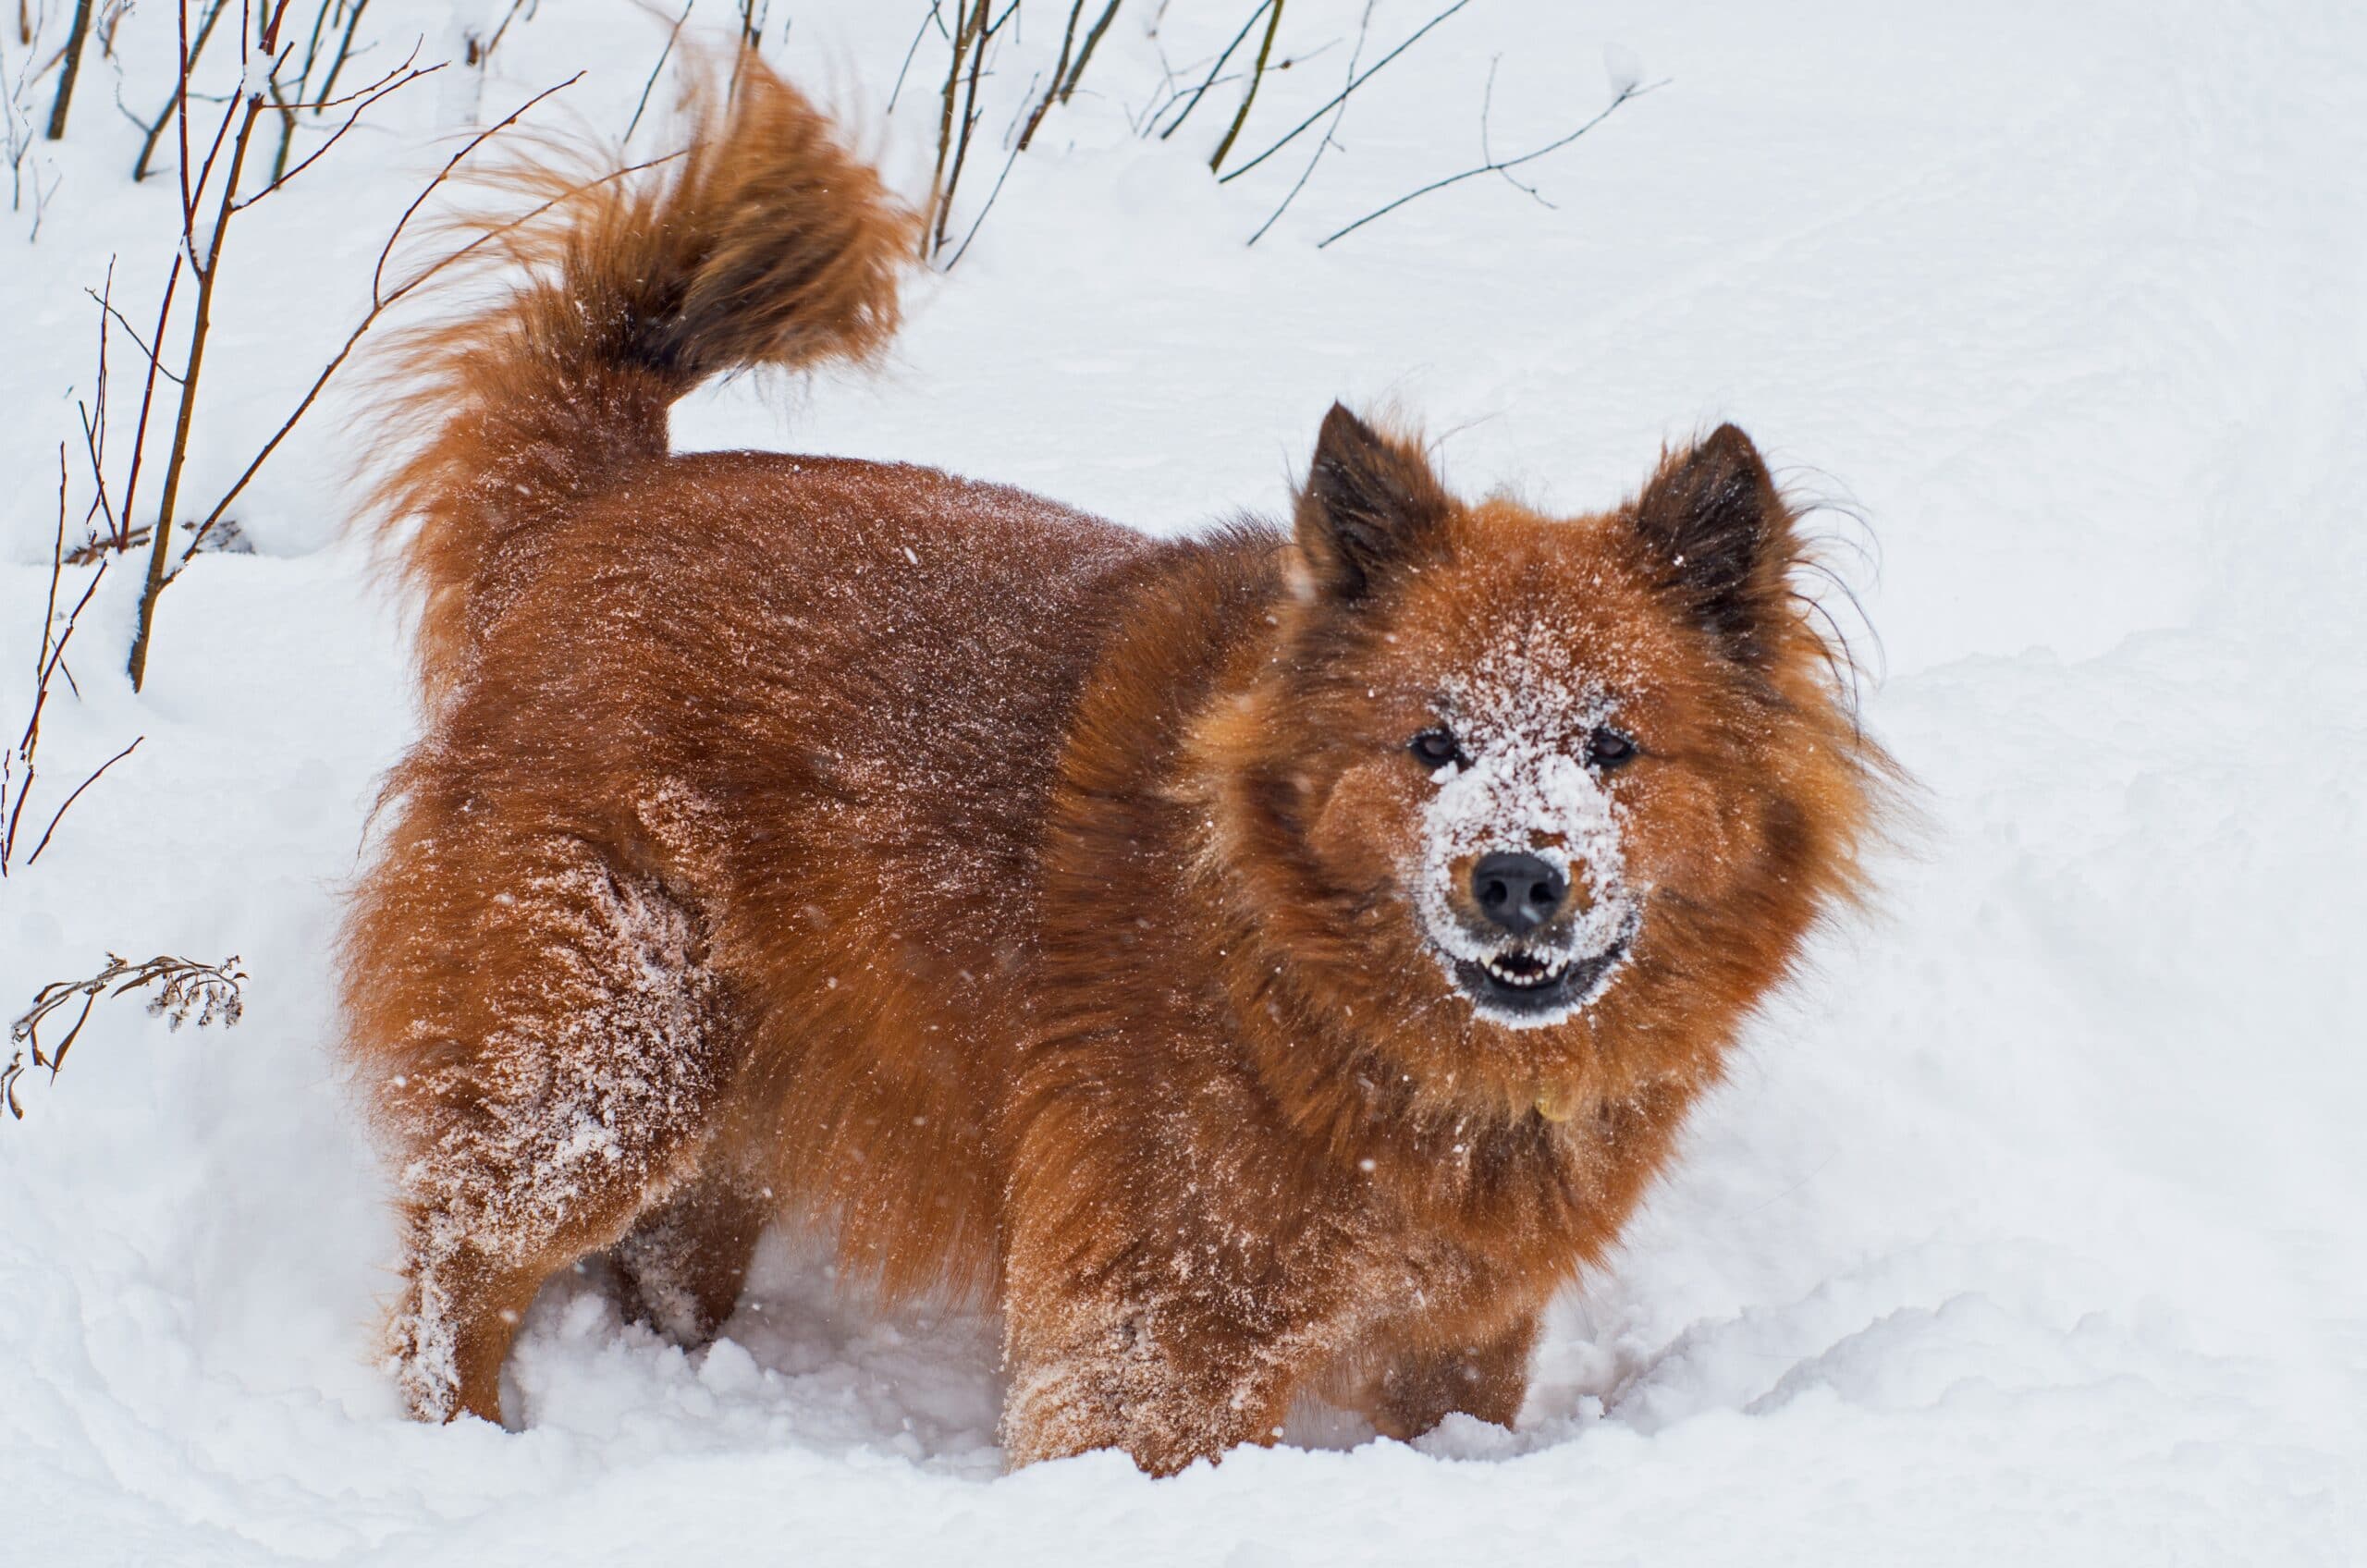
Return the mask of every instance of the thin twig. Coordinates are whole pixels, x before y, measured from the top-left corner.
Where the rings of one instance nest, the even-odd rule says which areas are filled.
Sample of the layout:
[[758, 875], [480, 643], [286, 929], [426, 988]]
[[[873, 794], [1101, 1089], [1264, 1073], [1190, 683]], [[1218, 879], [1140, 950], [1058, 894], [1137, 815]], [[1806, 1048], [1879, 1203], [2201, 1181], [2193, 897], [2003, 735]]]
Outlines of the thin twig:
[[[573, 77], [534, 94], [501, 120], [473, 135], [435, 174], [398, 220], [384, 244], [373, 272], [370, 307], [291, 411], [192, 532], [173, 574], [193, 556], [262, 467], [297, 426], [364, 337], [386, 311], [448, 265], [498, 236], [510, 231], [575, 193], [556, 197], [519, 219], [484, 234], [390, 290], [385, 287], [385, 270], [408, 224], [472, 152], [516, 122], [544, 100], [583, 79], [580, 71]], [[673, 160], [679, 153], [614, 172], [584, 186], [581, 190]]]
[[1245, 42], [1258, 21], [1271, 8], [1273, 0], [1261, 0], [1259, 4], [1217, 57], [1200, 84], [1172, 120], [1158, 133], [1161, 141], [1171, 137], [1217, 81], [1234, 51]]
[[628, 144], [643, 116], [655, 84], [668, 60], [681, 31], [696, 1], [687, 0], [682, 11], [673, 25], [658, 57], [643, 88], [633, 114], [622, 141]]
[[931, 0], [929, 10], [924, 17], [912, 40], [896, 78], [887, 105], [887, 113], [892, 113], [913, 60], [915, 56], [920, 43], [933, 22], [942, 37], [945, 33], [941, 12], [942, 0]]
[[[135, 163], [132, 177], [136, 183], [146, 177], [156, 143], [167, 125], [173, 123], [175, 112], [181, 103], [180, 92], [178, 88], [152, 123], [148, 123], [141, 153]], [[188, 55], [190, 69], [193, 71], [217, 20], [228, 0], [212, 0], [202, 18], [192, 52]]]
[[[127, 668], [135, 692], [143, 686], [157, 601], [166, 582], [174, 508], [185, 466], [209, 331], [212, 307], [241, 173], [264, 98], [260, 91], [251, 91], [226, 115], [225, 128], [233, 117], [238, 121], [237, 135], [208, 240], [206, 262], [195, 263], [195, 201], [203, 191], [215, 160], [212, 153], [193, 191], [184, 168], [184, 220], [181, 249], [190, 255], [199, 284], [188, 354], [182, 368], [176, 424], [168, 453], [160, 507], [151, 537], [149, 564]], [[288, 0], [281, 0], [264, 26], [262, 43], [266, 53], [276, 54], [276, 30]]]
[[75, 789], [57, 808], [31, 853], [26, 859], [27, 867], [36, 864], [67, 809], [113, 766], [131, 753], [144, 738], [139, 737], [98, 767]]
[[1005, 163], [986, 202], [958, 247], [945, 263], [945, 270], [950, 272], [963, 257], [990, 212], [1007, 178], [1017, 160], [1022, 148], [1014, 147]]
[[990, 0], [977, 0], [968, 10], [957, 10], [958, 29], [954, 34], [946, 81], [942, 90], [940, 120], [925, 228], [920, 241], [922, 259], [927, 260], [943, 240], [942, 207], [948, 200], [943, 175], [952, 148], [954, 117], [959, 98], [962, 67], [970, 49], [974, 31], [983, 27]]
[[1527, 153], [1504, 160], [1490, 160], [1479, 165], [1434, 181], [1392, 202], [1326, 237], [1317, 243], [1319, 250], [1417, 199], [1467, 179], [1520, 166], [1570, 144], [1601, 123], [1625, 104], [1668, 84], [1669, 78], [1647, 86], [1624, 88], [1604, 109], [1573, 131]]
[[333, 94], [337, 80], [352, 53], [357, 27], [370, 0], [352, 0], [351, 7], [347, 14], [345, 30], [323, 86], [322, 92], [325, 98]]
[[[1310, 181], [1325, 153], [1337, 144], [1336, 136], [1351, 100], [1343, 93], [1338, 101], [1331, 122], [1326, 127], [1312, 155], [1282, 202], [1245, 243], [1253, 247], [1286, 213]], [[1367, 44], [1376, 0], [1367, 0], [1360, 18], [1358, 32], [1350, 52], [1346, 78], [1353, 82]]]
[[[444, 68], [447, 62], [439, 62], [425, 68], [412, 69], [409, 59], [371, 86], [353, 96], [354, 107], [325, 141], [294, 166], [276, 173], [268, 185], [234, 203], [233, 211], [242, 211], [273, 193], [322, 158], [358, 124], [362, 115], [381, 99]], [[278, 105], [288, 112], [309, 107], [322, 108], [337, 106], [335, 103]]]
[[1365, 71], [1352, 79], [1337, 95], [1255, 157], [1219, 178], [1221, 184], [1247, 174], [1295, 139], [1432, 30], [1467, 6], [1471, 0], [1455, 0]]

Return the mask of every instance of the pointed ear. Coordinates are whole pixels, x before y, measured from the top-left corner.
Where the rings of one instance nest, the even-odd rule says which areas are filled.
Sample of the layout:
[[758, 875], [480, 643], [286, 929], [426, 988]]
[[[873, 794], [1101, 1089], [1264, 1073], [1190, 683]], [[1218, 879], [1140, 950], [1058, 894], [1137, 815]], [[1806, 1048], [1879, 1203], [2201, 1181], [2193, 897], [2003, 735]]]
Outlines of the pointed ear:
[[1765, 657], [1788, 609], [1785, 579], [1795, 549], [1790, 513], [1762, 459], [1747, 435], [1733, 424], [1723, 424], [1687, 452], [1667, 456], [1634, 508], [1634, 524], [1663, 590], [1678, 599], [1695, 622], [1716, 636], [1733, 655], [1748, 663]]
[[1361, 599], [1390, 571], [1421, 549], [1454, 508], [1420, 450], [1409, 441], [1385, 436], [1335, 402], [1322, 423], [1307, 483], [1296, 498], [1295, 533], [1299, 556], [1317, 593], [1345, 603]]

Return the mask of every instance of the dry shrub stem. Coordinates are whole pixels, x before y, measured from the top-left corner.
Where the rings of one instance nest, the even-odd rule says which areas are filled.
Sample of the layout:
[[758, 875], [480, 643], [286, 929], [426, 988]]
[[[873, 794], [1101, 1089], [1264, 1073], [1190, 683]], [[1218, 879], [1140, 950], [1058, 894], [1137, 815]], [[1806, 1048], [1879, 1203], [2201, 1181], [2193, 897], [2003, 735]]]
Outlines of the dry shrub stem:
[[[42, 726], [53, 683], [62, 675], [71, 686], [73, 678], [64, 660], [82, 612], [90, 604], [105, 574], [107, 561], [103, 558], [60, 625], [57, 611], [67, 557], [64, 545], [67, 512], [67, 472], [66, 449], [60, 444], [57, 517], [41, 637], [35, 663], [32, 698], [27, 722], [12, 753], [0, 753], [0, 879], [8, 876], [37, 776]], [[27, 864], [38, 859], [67, 809], [96, 778], [131, 749], [128, 747], [83, 780], [52, 815]]]
[[1032, 112], [1017, 141], [1016, 152], [1024, 152], [1027, 149], [1043, 119], [1058, 97], [1061, 86], [1066, 79], [1071, 65], [1078, 23], [1081, 18], [1085, 0], [1073, 0], [1072, 10], [1065, 28], [1059, 57], [1046, 91]]
[[[243, 1014], [245, 974], [236, 954], [214, 965], [163, 954], [135, 965], [110, 952], [104, 969], [83, 980], [54, 982], [41, 988], [31, 1006], [10, 1024], [9, 1040], [17, 1048], [0, 1073], [0, 1100], [16, 1120], [24, 1117], [17, 1085], [29, 1066], [47, 1069], [53, 1081], [101, 998], [116, 998], [136, 990], [155, 989], [146, 1007], [151, 1016], [163, 1016], [173, 1030], [193, 1021], [201, 1028], [219, 1022], [225, 1028], [237, 1025]], [[51, 1017], [79, 998], [80, 1006], [63, 1037], [53, 1047], [45, 1046], [39, 1033]]]
[[1084, 45], [1060, 89], [1060, 102], [1065, 104], [1073, 94], [1096, 49], [1113, 20], [1122, 0], [1110, 0], [1087, 36]]
[[1283, 13], [1285, 0], [1272, 0], [1267, 13], [1268, 24], [1249, 82], [1237, 113], [1211, 158], [1209, 165], [1212, 173], [1220, 173], [1223, 161], [1233, 146], [1251, 111], [1258, 87], [1267, 70], [1278, 28]]
[[80, 63], [91, 23], [94, 0], [77, 0], [76, 9], [62, 55], [60, 80], [45, 132], [47, 140], [54, 141], [64, 139], [71, 97], [78, 80]]

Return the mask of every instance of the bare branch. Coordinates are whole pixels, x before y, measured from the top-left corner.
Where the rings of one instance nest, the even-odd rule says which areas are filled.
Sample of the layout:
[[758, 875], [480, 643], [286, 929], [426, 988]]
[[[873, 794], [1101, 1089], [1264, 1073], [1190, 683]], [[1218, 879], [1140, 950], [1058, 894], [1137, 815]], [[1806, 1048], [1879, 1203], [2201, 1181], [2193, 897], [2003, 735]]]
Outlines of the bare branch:
[[334, 94], [337, 80], [352, 53], [358, 25], [370, 0], [353, 0], [347, 15], [345, 31], [322, 87], [322, 95], [325, 98]]
[[[573, 76], [528, 98], [501, 121], [472, 135], [446, 163], [407, 207], [386, 237], [372, 276], [373, 306], [388, 301], [384, 292], [384, 273], [393, 251], [410, 222], [452, 175], [457, 166], [488, 141], [509, 128], [543, 101], [582, 80], [585, 72], [580, 71]], [[402, 288], [406, 293], [419, 279]]]
[[1224, 67], [1255, 28], [1259, 19], [1271, 9], [1272, 0], [1262, 0], [1221, 52], [1217, 55], [1207, 75], [1171, 122], [1159, 132], [1160, 141], [1171, 138], [1193, 111], [1204, 96], [1220, 80]]
[[1220, 183], [1228, 182], [1250, 172], [1303, 133], [1431, 31], [1467, 6], [1471, 0], [1455, 0], [1362, 73], [1353, 76], [1342, 92], [1248, 162], [1220, 177]]
[[929, 10], [924, 17], [912, 40], [896, 78], [887, 105], [887, 112], [891, 114], [921, 42], [933, 22], [942, 37], [946, 32], [941, 15], [942, 0], [931, 0]]
[[1272, 0], [1268, 14], [1268, 25], [1252, 74], [1238, 112], [1210, 160], [1211, 173], [1220, 172], [1223, 160], [1232, 149], [1250, 113], [1258, 87], [1267, 69], [1277, 31], [1283, 13], [1284, 0]]
[[37, 844], [25, 863], [29, 867], [37, 862], [49, 842], [64, 815], [87, 790], [114, 765], [131, 753], [144, 739], [144, 735], [136, 738], [128, 745], [98, 767], [69, 794], [54, 814]]
[[629, 143], [644, 115], [652, 91], [672, 53], [683, 27], [695, 4], [695, 0], [687, 0], [682, 11], [673, 24], [659, 55], [642, 90], [634, 111], [623, 138], [624, 142]]
[[78, 79], [81, 56], [89, 31], [92, 9], [92, 0], [77, 0], [76, 10], [63, 51], [60, 80], [46, 130], [46, 139], [55, 141], [62, 140], [65, 134], [71, 97]]
[[1089, 33], [1080, 53], [1060, 90], [1060, 103], [1066, 104], [1075, 91], [1095, 51], [1115, 17], [1122, 0], [1110, 0], [1109, 4]]
[[583, 79], [583, 72], [532, 96], [502, 120], [472, 136], [435, 174], [402, 214], [389, 233], [373, 269], [371, 304], [342, 345], [327, 361], [289, 414], [193, 531], [171, 575], [175, 577], [223, 520], [229, 508], [306, 414], [368, 332], [390, 308], [449, 265], [481, 247], [588, 189], [678, 158], [679, 153], [619, 170], [556, 197], [512, 222], [484, 233], [390, 290], [385, 285], [385, 271], [406, 227], [471, 153], [521, 118], [539, 103]]
[[1667, 85], [1669, 78], [1647, 86], [1624, 88], [1604, 109], [1569, 133], [1521, 155], [1502, 160], [1490, 159], [1483, 164], [1434, 181], [1392, 202], [1336, 231], [1317, 243], [1319, 250], [1423, 196], [1480, 176], [1504, 172], [1534, 161], [1570, 144], [1601, 123], [1625, 104]]
[[271, 182], [251, 195], [235, 202], [232, 211], [242, 211], [276, 191], [324, 157], [356, 125], [366, 111], [383, 98], [444, 68], [444, 61], [422, 69], [411, 69], [408, 60], [378, 82], [347, 99], [319, 103], [275, 105], [285, 112], [306, 108], [325, 109], [350, 102], [355, 106], [321, 145], [293, 166], [276, 172]]
[[[1245, 243], [1253, 247], [1285, 214], [1309, 182], [1325, 153], [1337, 144], [1335, 138], [1348, 107], [1349, 96], [1343, 92], [1337, 101], [1331, 122], [1325, 128], [1314, 152], [1293, 186], [1274, 210]], [[1368, 39], [1375, 0], [1367, 0], [1360, 18], [1358, 31], [1350, 52], [1346, 77], [1353, 84]]]
[[[1065, 79], [1071, 61], [1076, 29], [1085, 0], [1073, 0], [1073, 6], [1063, 35], [1061, 52], [1047, 90], [1030, 116], [1017, 141], [1016, 151], [1024, 152], [1029, 146], [1037, 129], [1058, 96], [1059, 87]], [[967, 250], [966, 238], [963, 249]]]

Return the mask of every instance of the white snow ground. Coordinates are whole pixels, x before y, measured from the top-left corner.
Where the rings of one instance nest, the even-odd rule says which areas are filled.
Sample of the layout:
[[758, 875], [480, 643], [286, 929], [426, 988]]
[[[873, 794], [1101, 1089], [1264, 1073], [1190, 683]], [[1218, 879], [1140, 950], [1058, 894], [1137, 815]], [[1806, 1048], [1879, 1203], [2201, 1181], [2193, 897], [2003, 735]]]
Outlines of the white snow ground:
[[[677, 438], [914, 459], [1018, 483], [1163, 533], [1281, 498], [1329, 398], [1394, 399], [1442, 435], [1453, 476], [1580, 509], [1634, 484], [1664, 438], [1725, 416], [1870, 519], [1882, 570], [1857, 574], [1889, 660], [1868, 718], [1925, 784], [1926, 832], [1886, 868], [1881, 916], [1824, 944], [1814, 974], [1764, 1018], [1617, 1262], [1559, 1314], [1516, 1431], [1462, 1422], [1406, 1448], [1307, 1412], [1291, 1446], [1151, 1483], [1110, 1454], [1000, 1475], [991, 1332], [972, 1318], [878, 1320], [780, 1241], [721, 1344], [689, 1355], [628, 1329], [588, 1285], [546, 1295], [514, 1361], [524, 1430], [410, 1426], [369, 1357], [391, 1248], [381, 1182], [328, 1060], [327, 938], [378, 772], [412, 732], [400, 614], [336, 537], [343, 409], [327, 410], [270, 468], [240, 514], [260, 554], [204, 557], [166, 598], [148, 692], [121, 680], [131, 567], [100, 596], [43, 753], [53, 782], [146, 735], [0, 893], [0, 1000], [122, 953], [244, 954], [251, 1007], [235, 1034], [175, 1036], [121, 1003], [0, 1137], [0, 1558], [12, 1563], [368, 1562], [2336, 1563], [2367, 1560], [2367, 1054], [2361, 1051], [2367, 778], [2367, 12], [2341, 5], [2140, 0], [1938, 6], [1477, 0], [1361, 93], [1299, 204], [1253, 251], [1241, 246], [1298, 175], [1299, 152], [1220, 190], [1201, 165], [1231, 103], [1162, 144], [1126, 129], [1159, 84], [1147, 0], [1130, 0], [1075, 104], [1052, 116], [957, 271], [922, 287], [890, 372], [786, 398], [726, 387], [682, 410]], [[107, 99], [153, 106], [170, 7], [143, 5], [86, 81], [37, 242], [22, 212], [0, 226], [7, 495], [0, 500], [0, 720], [20, 723], [72, 388], [87, 390], [94, 285], [117, 251], [119, 297], [153, 288], [172, 197], [124, 180], [137, 138]], [[227, 276], [193, 488], [220, 487], [356, 306], [379, 233], [480, 94], [457, 74], [418, 94], [254, 228]], [[611, 136], [627, 119], [664, 28], [624, 0], [547, 0], [501, 44], [484, 112], [585, 67], [573, 112]], [[925, 175], [933, 85], [880, 113], [918, 2], [795, 5], [785, 65], [857, 110], [907, 190]], [[1475, 179], [1318, 251], [1317, 238], [1469, 157], [1491, 57], [1499, 151], [1555, 136], [1601, 104], [1606, 43], [1673, 82], [1526, 174], [1557, 204]], [[1343, 48], [1274, 80], [1243, 144], [1260, 146], [1337, 86]], [[381, 2], [367, 25], [441, 51], [495, 0]], [[1201, 58], [1250, 7], [1171, 0], [1169, 54]], [[1299, 0], [1284, 51], [1354, 31], [1351, 0]], [[1000, 90], [1040, 66], [1063, 6], [1040, 4]], [[1367, 59], [1432, 12], [1387, 0]]]

